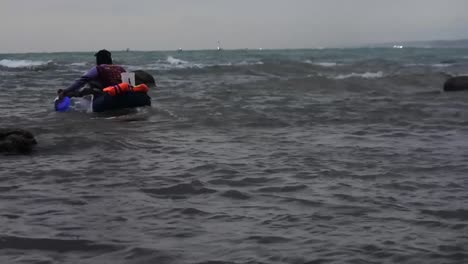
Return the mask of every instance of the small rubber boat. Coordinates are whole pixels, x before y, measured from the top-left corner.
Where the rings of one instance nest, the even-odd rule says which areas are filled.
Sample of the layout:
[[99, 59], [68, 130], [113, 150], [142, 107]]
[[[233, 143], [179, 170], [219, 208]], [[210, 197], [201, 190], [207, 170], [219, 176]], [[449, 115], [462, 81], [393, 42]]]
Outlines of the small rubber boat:
[[[99, 84], [91, 84], [91, 88], [83, 89], [85, 90], [71, 97], [66, 96], [62, 98], [55, 98], [54, 102], [55, 110], [59, 112], [64, 112], [72, 110], [91, 112], [104, 112], [129, 108], [151, 106], [151, 98], [148, 94], [149, 86], [155, 86], [154, 78], [149, 74], [143, 71], [135, 71], [135, 79], [131, 81], [126, 82], [113, 86], [107, 87], [103, 89], [99, 89]], [[131, 82], [135, 83], [136, 85], [132, 87]]]

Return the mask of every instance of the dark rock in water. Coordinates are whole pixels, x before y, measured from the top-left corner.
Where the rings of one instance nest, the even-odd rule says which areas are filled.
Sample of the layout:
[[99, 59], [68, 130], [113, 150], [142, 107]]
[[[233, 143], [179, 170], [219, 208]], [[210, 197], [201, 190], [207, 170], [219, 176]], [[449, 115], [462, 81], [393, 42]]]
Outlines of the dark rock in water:
[[7, 153], [15, 153], [26, 154], [32, 151], [33, 146], [37, 144], [37, 142], [32, 134], [28, 131], [21, 129], [0, 129], [0, 152]]
[[459, 91], [468, 90], [468, 76], [459, 76], [455, 77], [452, 77], [447, 80], [444, 84], [444, 91]]
[[156, 87], [156, 83], [154, 77], [150, 74], [142, 70], [137, 70], [133, 72], [135, 73], [135, 79], [136, 85], [143, 84], [143, 83], [150, 87]]

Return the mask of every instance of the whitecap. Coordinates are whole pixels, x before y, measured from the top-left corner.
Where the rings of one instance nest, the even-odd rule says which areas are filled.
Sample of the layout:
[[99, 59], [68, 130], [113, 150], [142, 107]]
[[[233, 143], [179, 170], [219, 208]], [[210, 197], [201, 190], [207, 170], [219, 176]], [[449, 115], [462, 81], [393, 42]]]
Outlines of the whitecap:
[[334, 62], [314, 62], [308, 59], [309, 60], [305, 60], [304, 63], [311, 64], [323, 67], [335, 67], [339, 65], [338, 63]]
[[335, 77], [333, 78], [336, 79], [342, 79], [353, 78], [353, 77], [369, 79], [382, 78], [384, 75], [382, 71], [378, 71], [380, 72], [370, 72], [360, 73], [342, 74]]
[[168, 56], [167, 61], [168, 62], [173, 65], [177, 65], [188, 64], [188, 62], [180, 59], [175, 58], [171, 56]]
[[76, 62], [71, 64], [73, 66], [86, 66], [87, 64], [87, 62]]
[[52, 62], [53, 61], [42, 61], [22, 60], [17, 60], [3, 59], [1, 60], [0, 61], [0, 66], [8, 68], [32, 68], [46, 65]]
[[[261, 65], [265, 64], [261, 61], [242, 61], [240, 62], [235, 64], [235, 65], [242, 66], [257, 65]], [[233, 64], [231, 63], [230, 63], [226, 66], [232, 66]]]
[[409, 64], [404, 64], [405, 67], [422, 67], [427, 66], [427, 64], [419, 63], [411, 63]]

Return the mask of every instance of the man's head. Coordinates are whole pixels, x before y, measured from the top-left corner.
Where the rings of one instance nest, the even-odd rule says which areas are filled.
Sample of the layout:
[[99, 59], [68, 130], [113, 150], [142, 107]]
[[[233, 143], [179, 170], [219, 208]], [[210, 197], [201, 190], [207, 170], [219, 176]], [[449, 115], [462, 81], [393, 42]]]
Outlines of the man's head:
[[96, 63], [97, 65], [106, 64], [113, 64], [111, 54], [110, 52], [104, 49], [99, 51], [95, 54], [96, 59]]

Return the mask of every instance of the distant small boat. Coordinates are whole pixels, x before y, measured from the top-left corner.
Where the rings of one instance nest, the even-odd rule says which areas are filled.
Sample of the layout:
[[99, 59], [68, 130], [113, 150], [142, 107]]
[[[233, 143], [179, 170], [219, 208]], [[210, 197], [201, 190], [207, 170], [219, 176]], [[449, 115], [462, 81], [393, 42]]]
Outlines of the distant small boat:
[[183, 51], [182, 48], [180, 48], [176, 51], [181, 52]]
[[404, 48], [403, 47], [402, 45], [394, 45], [393, 48], [400, 49]]
[[128, 48], [126, 48], [126, 52], [129, 52], [131, 50]]
[[217, 51], [222, 51], [223, 49], [221, 47], [219, 39], [218, 42]]

